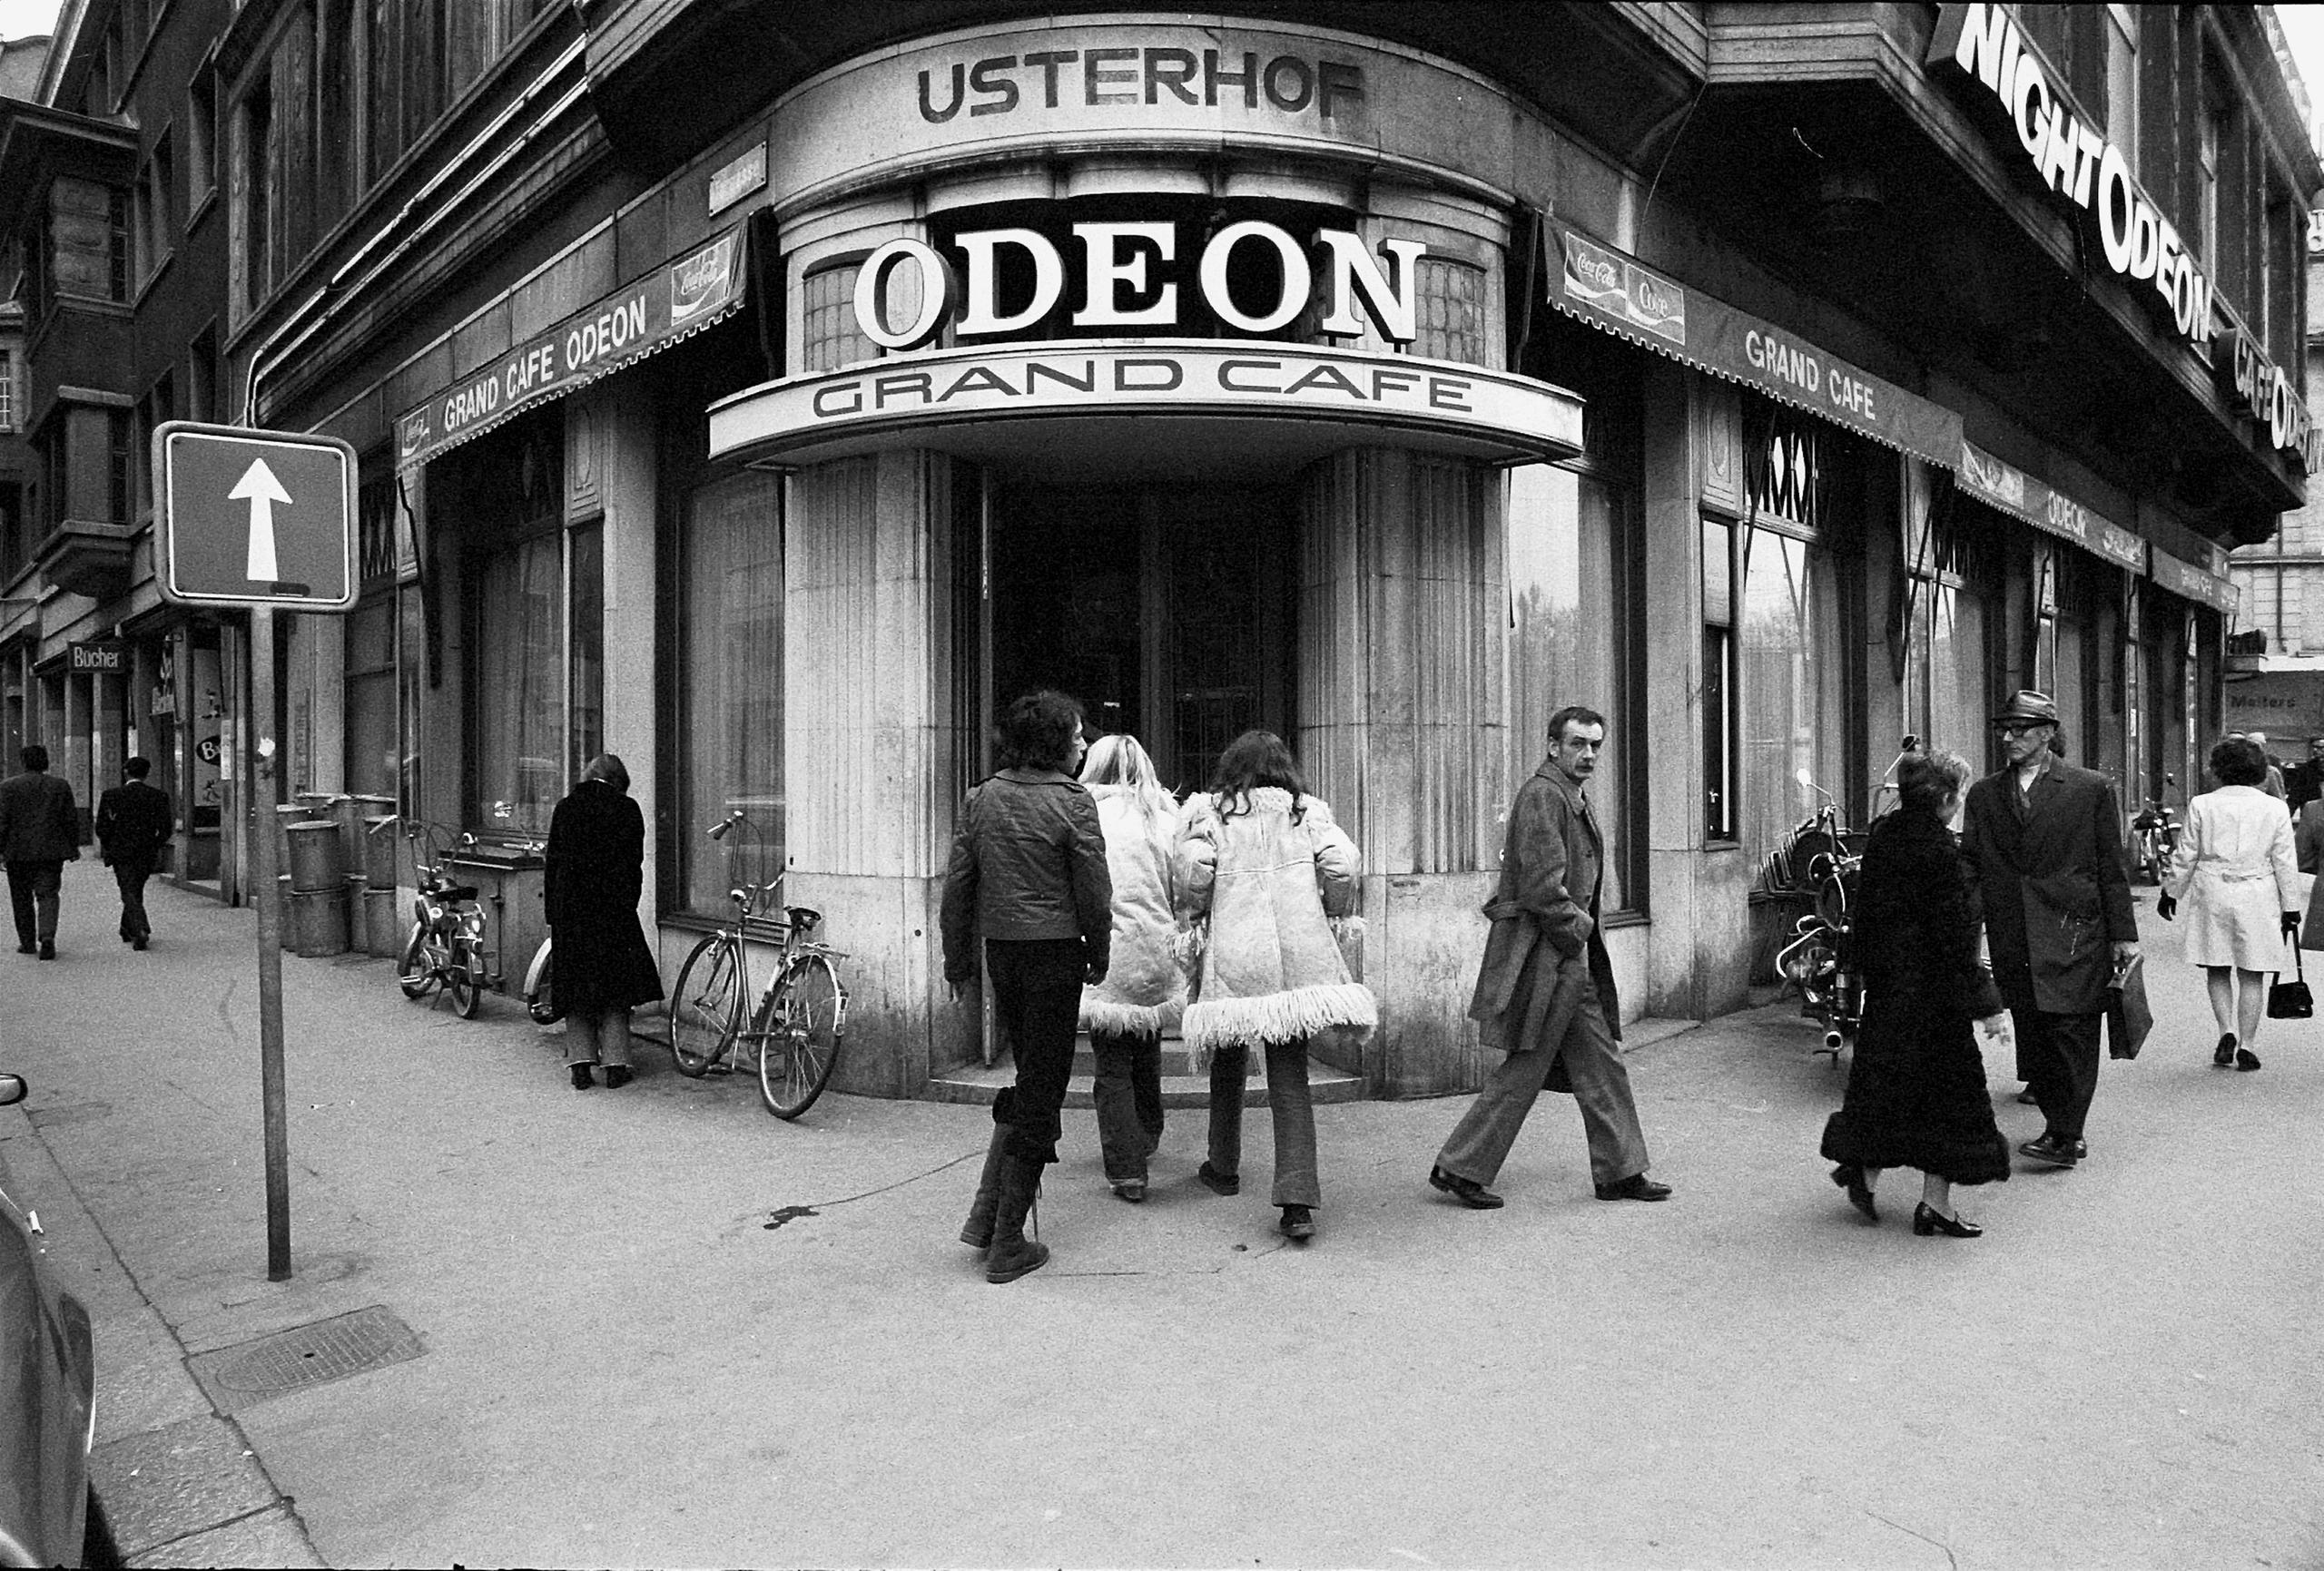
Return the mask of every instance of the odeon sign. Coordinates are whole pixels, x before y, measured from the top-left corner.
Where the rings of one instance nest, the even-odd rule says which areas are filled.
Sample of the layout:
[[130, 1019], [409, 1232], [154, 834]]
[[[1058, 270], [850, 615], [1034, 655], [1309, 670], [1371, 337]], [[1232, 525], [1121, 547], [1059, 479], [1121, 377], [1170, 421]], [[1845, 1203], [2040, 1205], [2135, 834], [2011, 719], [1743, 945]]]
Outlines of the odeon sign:
[[[927, 345], [950, 326], [964, 336], [1021, 334], [1047, 319], [1065, 296], [1068, 260], [1056, 243], [1039, 231], [1008, 228], [958, 234], [953, 242], [965, 261], [960, 270], [933, 246], [914, 238], [893, 239], [874, 250], [861, 265], [853, 297], [856, 321], [863, 336], [888, 350], [910, 350]], [[1070, 229], [1081, 254], [1083, 289], [1069, 320], [1075, 328], [1170, 329], [1178, 324], [1181, 283], [1162, 275], [1178, 261], [1177, 225], [1168, 221], [1076, 222]], [[1289, 231], [1264, 221], [1244, 221], [1224, 227], [1203, 245], [1194, 273], [1202, 299], [1220, 319], [1245, 332], [1266, 334], [1286, 328], [1311, 304], [1316, 270], [1307, 251]], [[1357, 338], [1370, 326], [1390, 341], [1406, 344], [1417, 337], [1414, 273], [1425, 247], [1416, 241], [1385, 239], [1376, 258], [1354, 232], [1322, 228], [1315, 237], [1328, 280], [1323, 332]], [[1274, 255], [1280, 284], [1273, 299], [1246, 303], [1233, 297], [1227, 278], [1234, 255], [1246, 246]], [[1002, 250], [1012, 250], [1030, 264], [1034, 286], [1029, 300], [1004, 311], [998, 302], [997, 280]], [[895, 321], [884, 308], [901, 269], [917, 273], [919, 306], [910, 317]]]
[[2094, 216], [2108, 267], [2127, 280], [2152, 282], [2182, 338], [2201, 346], [2212, 337], [2211, 286], [2175, 230], [2133, 177], [2124, 156], [2096, 127], [2082, 123], [2068, 108], [2055, 74], [2002, 5], [1978, 3], [1942, 5], [1925, 63], [1949, 62], [1991, 92], [2007, 114], [2022, 148], [2053, 191]]

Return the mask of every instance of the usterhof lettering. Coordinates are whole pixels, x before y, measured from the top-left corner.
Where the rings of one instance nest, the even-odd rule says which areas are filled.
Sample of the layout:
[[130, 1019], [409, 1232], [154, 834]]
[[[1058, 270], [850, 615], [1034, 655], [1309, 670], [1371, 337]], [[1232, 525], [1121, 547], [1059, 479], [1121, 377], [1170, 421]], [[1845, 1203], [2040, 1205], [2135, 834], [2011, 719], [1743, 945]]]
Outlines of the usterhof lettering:
[[1283, 54], [1262, 60], [1258, 52], [1162, 46], [1119, 46], [1050, 50], [986, 56], [918, 74], [918, 108], [924, 122], [943, 124], [966, 111], [970, 118], [1013, 114], [1030, 103], [1038, 107], [1176, 104], [1216, 108], [1223, 103], [1256, 111], [1262, 103], [1286, 116], [1312, 113], [1329, 123], [1364, 97], [1362, 67], [1342, 62]]

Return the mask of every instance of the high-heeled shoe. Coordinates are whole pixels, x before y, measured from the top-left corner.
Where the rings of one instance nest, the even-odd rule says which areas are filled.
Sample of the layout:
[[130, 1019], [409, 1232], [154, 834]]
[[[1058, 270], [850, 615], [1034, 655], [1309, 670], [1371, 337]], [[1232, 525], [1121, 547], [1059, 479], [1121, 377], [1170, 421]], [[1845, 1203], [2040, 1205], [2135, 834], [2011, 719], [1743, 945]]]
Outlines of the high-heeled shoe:
[[2249, 1050], [2238, 1047], [2233, 1056], [2233, 1065], [2239, 1071], [2247, 1072], [2259, 1070], [2262, 1065], [2260, 1059]]
[[1850, 1204], [1866, 1217], [1867, 1221], [1876, 1223], [1879, 1220], [1873, 1190], [1866, 1181], [1866, 1172], [1861, 1164], [1843, 1162], [1833, 1168], [1830, 1175], [1835, 1184], [1845, 1189]]
[[2215, 1048], [2213, 1059], [2214, 1067], [2230, 1067], [2235, 1064], [2238, 1049], [2238, 1038], [2232, 1032], [2221, 1035]]
[[1941, 1235], [1956, 1238], [1974, 1238], [1982, 1236], [1984, 1229], [1955, 1214], [1949, 1218], [1936, 1212], [1923, 1201], [1916, 1205], [1913, 1222], [1913, 1232], [1919, 1236]]

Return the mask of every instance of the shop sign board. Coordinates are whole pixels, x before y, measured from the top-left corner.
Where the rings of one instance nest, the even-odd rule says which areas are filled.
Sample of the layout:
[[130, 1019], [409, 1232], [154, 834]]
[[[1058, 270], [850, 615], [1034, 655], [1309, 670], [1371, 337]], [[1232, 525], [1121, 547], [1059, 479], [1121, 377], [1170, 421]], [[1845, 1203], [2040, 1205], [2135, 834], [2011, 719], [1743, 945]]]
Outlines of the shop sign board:
[[937, 163], [955, 168], [1022, 151], [1184, 148], [1213, 156], [1222, 142], [1361, 156], [1387, 167], [1415, 164], [1453, 174], [1467, 187], [1507, 188], [1518, 121], [1504, 90], [1451, 62], [1341, 31], [1146, 13], [1113, 18], [1050, 16], [963, 30], [915, 41], [841, 64], [802, 83], [777, 105], [772, 131], [783, 151], [775, 200], [787, 209], [829, 190], [889, 183], [901, 170]]
[[743, 280], [742, 231], [738, 227], [526, 340], [398, 419], [398, 466], [419, 466], [451, 447], [481, 434], [526, 409], [565, 395], [715, 322], [742, 301]]
[[1959, 463], [1962, 437], [1959, 415], [1859, 368], [1771, 322], [1688, 288], [1565, 223], [1546, 225], [1557, 249], [1547, 286], [1548, 303], [1604, 329], [1812, 413], [1902, 451], [1949, 468]]
[[1942, 4], [1924, 64], [1951, 66], [1994, 97], [2004, 113], [2020, 145], [2043, 179], [2060, 197], [2094, 216], [2106, 264], [2124, 280], [2151, 285], [2182, 338], [2200, 347], [2212, 338], [2212, 286], [2178, 232], [2135, 179], [2124, 154], [2087, 115], [2078, 114], [2063, 85], [2064, 78], [2022, 33], [2010, 9], [1978, 0], [1970, 4]]
[[345, 441], [314, 435], [173, 421], [160, 426], [152, 437], [159, 588], [166, 600], [183, 604], [327, 612], [350, 609], [356, 596], [356, 455]]
[[2273, 751], [2298, 752], [2299, 740], [2324, 735], [2324, 672], [2265, 672], [2230, 676], [2225, 686], [2224, 726], [2230, 731], [2260, 732], [2269, 736]]
[[1236, 343], [1216, 340], [1103, 340], [956, 350], [863, 364], [771, 384], [714, 405], [710, 412], [710, 454], [770, 459], [865, 436], [1022, 417], [1196, 415], [1344, 422], [1434, 431], [1512, 451], [1561, 457], [1581, 449], [1581, 404], [1570, 395], [1531, 379], [1458, 363], [1327, 349], [1291, 343]]
[[2210, 606], [2224, 614], [2232, 614], [2238, 605], [2239, 593], [2231, 579], [2181, 559], [2158, 548], [2151, 550], [2152, 581], [2160, 587], [2185, 599]]
[[2036, 528], [2066, 540], [2137, 575], [2146, 572], [2147, 544], [2134, 532], [2112, 522], [2080, 503], [1964, 439], [1956, 479], [1962, 490]]
[[767, 148], [763, 137], [748, 149], [714, 172], [709, 180], [707, 199], [708, 213], [714, 215], [765, 184], [767, 177]]
[[130, 670], [131, 652], [128, 643], [118, 641], [72, 642], [68, 646], [68, 670], [69, 673], [123, 674]]
[[2286, 372], [2268, 356], [2257, 335], [2222, 304], [2218, 308], [2226, 319], [2225, 331], [2232, 342], [2226, 353], [2214, 352], [2213, 360], [2222, 390], [2232, 407], [2248, 411], [2275, 449], [2292, 455], [2307, 474], [2324, 472], [2324, 437]]
[[[1384, 239], [1376, 258], [1354, 232], [1326, 228], [1315, 231], [1315, 261], [1289, 231], [1264, 220], [1228, 223], [1204, 241], [1191, 280], [1178, 277], [1177, 225], [1168, 221], [1078, 222], [1070, 226], [1079, 276], [1072, 280], [1072, 327], [1173, 329], [1179, 326], [1181, 289], [1191, 285], [1217, 319], [1244, 332], [1265, 334], [1283, 330], [1310, 307], [1318, 271], [1325, 277], [1328, 308], [1318, 324], [1326, 334], [1357, 338], [1370, 327], [1393, 342], [1409, 342], [1418, 336], [1415, 271], [1425, 247], [1413, 240]], [[952, 241], [965, 261], [960, 270], [928, 242], [911, 238], [891, 239], [874, 249], [859, 267], [852, 303], [859, 330], [874, 343], [891, 350], [911, 350], [934, 341], [948, 326], [978, 338], [1035, 329], [1068, 294], [1068, 254], [1039, 231], [1011, 228], [960, 233]], [[1271, 260], [1278, 284], [1273, 299], [1239, 299], [1229, 288], [1229, 272], [1237, 250], [1255, 251]], [[1003, 309], [999, 300], [1002, 252], [1009, 252], [1033, 280], [1029, 296]], [[899, 296], [913, 303], [902, 315], [888, 309]], [[908, 271], [911, 289], [896, 287]]]

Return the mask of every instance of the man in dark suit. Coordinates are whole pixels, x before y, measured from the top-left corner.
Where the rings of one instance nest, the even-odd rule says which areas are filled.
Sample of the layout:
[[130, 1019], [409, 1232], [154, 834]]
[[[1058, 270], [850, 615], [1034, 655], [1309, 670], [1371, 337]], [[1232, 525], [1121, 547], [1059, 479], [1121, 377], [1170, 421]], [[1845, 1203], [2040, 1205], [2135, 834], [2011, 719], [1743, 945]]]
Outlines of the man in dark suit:
[[103, 859], [114, 872], [122, 900], [120, 937], [138, 950], [146, 950], [152, 931], [143, 902], [143, 889], [172, 832], [172, 805], [168, 794], [147, 783], [151, 761], [142, 757], [132, 757], [124, 764], [125, 783], [101, 793], [94, 827]]
[[2309, 740], [2307, 759], [2284, 771], [2288, 806], [2296, 818], [2303, 806], [2324, 796], [2324, 736]]
[[2018, 1147], [2022, 1154], [2053, 1166], [2071, 1169], [2088, 1154], [2083, 1133], [2099, 1068], [2101, 1029], [2112, 973], [2136, 953], [2138, 936], [2122, 840], [2122, 818], [2112, 785], [2102, 775], [2065, 762], [2050, 750], [2059, 714], [2050, 696], [2029, 689], [2018, 692], [1992, 722], [2005, 738], [2006, 764], [1970, 787], [1965, 814], [1963, 847], [1984, 916], [1994, 979], [2013, 1017], [2021, 1072], [2047, 1121], [2043, 1135]]
[[1510, 812], [1498, 888], [1484, 910], [1492, 924], [1469, 1015], [1481, 1022], [1482, 1043], [1507, 1054], [1441, 1150], [1429, 1183], [1472, 1209], [1499, 1208], [1503, 1199], [1488, 1190], [1531, 1106], [1544, 1086], [1574, 1095], [1584, 1124], [1598, 1199], [1664, 1201], [1671, 1190], [1647, 1175], [1648, 1155], [1620, 1050], [1619, 1001], [1599, 923], [1602, 837], [1586, 795], [1607, 734], [1603, 716], [1587, 708], [1568, 707], [1551, 718], [1549, 757], [1521, 789]]
[[48, 774], [49, 758], [46, 747], [33, 743], [21, 749], [23, 772], [0, 782], [0, 861], [5, 861], [20, 954], [38, 954], [43, 960], [55, 959], [54, 939], [60, 901], [62, 864], [79, 858], [77, 809], [70, 786]]

